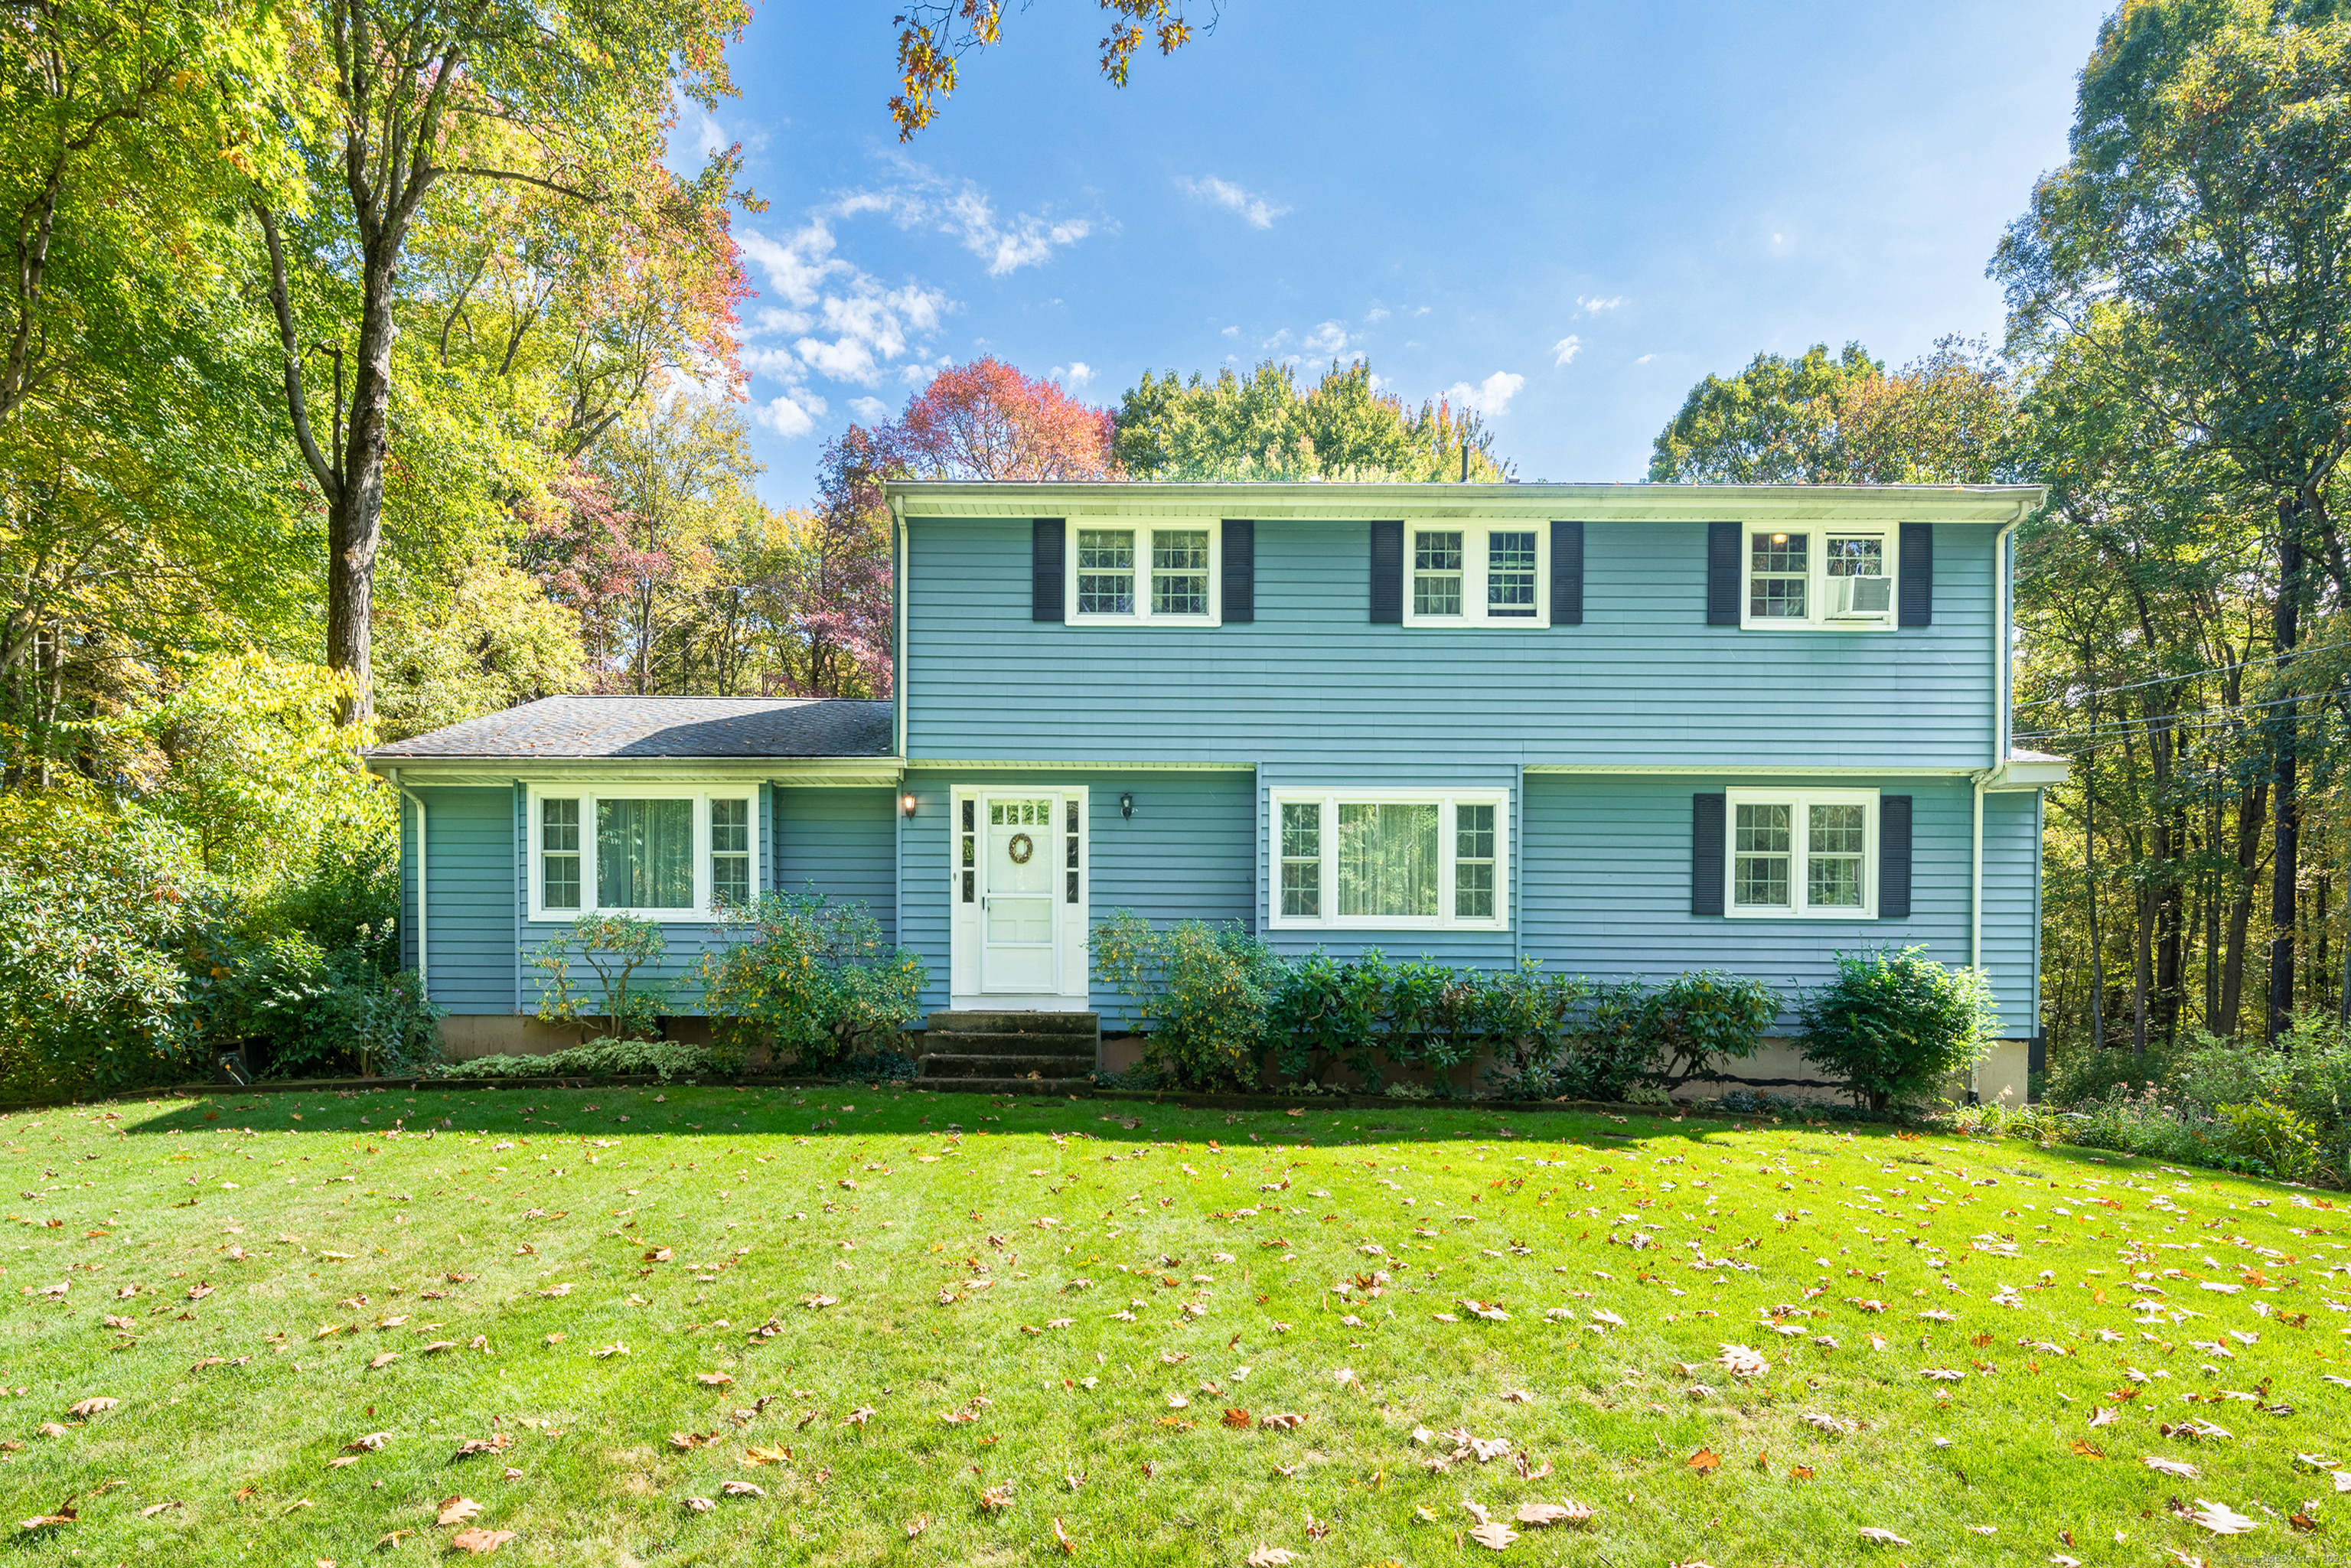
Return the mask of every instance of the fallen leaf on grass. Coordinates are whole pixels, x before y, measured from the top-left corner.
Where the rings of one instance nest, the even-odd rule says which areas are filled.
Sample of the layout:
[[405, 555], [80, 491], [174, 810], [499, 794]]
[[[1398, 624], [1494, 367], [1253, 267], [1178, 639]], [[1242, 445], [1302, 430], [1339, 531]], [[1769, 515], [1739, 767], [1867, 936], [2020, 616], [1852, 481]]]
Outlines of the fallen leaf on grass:
[[696, 1375], [696, 1382], [705, 1387], [717, 1388], [730, 1385], [736, 1381], [731, 1375], [721, 1373], [705, 1373]]
[[401, 1353], [393, 1352], [386, 1352], [372, 1357], [368, 1364], [369, 1370], [380, 1369], [401, 1358]]
[[789, 1449], [780, 1446], [760, 1447], [754, 1446], [746, 1448], [743, 1463], [756, 1466], [786, 1463], [790, 1458]]
[[1859, 1532], [1863, 1539], [1876, 1544], [1888, 1545], [1911, 1545], [1911, 1542], [1889, 1531], [1875, 1527], [1862, 1527]]
[[2144, 1461], [2147, 1467], [2167, 1475], [2181, 1479], [2198, 1479], [2199, 1472], [2196, 1466], [2190, 1463], [2158, 1456], [2147, 1456]]
[[354, 1465], [360, 1462], [360, 1456], [343, 1456], [330, 1458], [328, 1462], [329, 1469], [338, 1469]]
[[71, 1502], [60, 1503], [58, 1510], [53, 1513], [38, 1515], [20, 1521], [20, 1527], [26, 1531], [37, 1531], [76, 1521], [78, 1515]]
[[733, 1497], [747, 1496], [765, 1497], [764, 1490], [754, 1483], [737, 1479], [730, 1479], [723, 1482], [720, 1489], [723, 1495]]
[[1500, 1521], [1495, 1521], [1477, 1525], [1468, 1531], [1469, 1538], [1489, 1548], [1499, 1552], [1520, 1538], [1518, 1532]]
[[389, 1442], [391, 1434], [387, 1432], [376, 1432], [364, 1435], [345, 1446], [343, 1452], [353, 1453], [381, 1450]]
[[1078, 1550], [1078, 1543], [1067, 1534], [1059, 1517], [1054, 1517], [1051, 1521], [1054, 1537], [1057, 1544], [1065, 1555], [1075, 1555]]
[[1229, 1407], [1223, 1412], [1222, 1424], [1228, 1427], [1247, 1428], [1253, 1425], [1253, 1418], [1248, 1410], [1238, 1407]]
[[1583, 1523], [1593, 1518], [1593, 1511], [1581, 1503], [1572, 1500], [1566, 1504], [1539, 1503], [1523, 1503], [1516, 1510], [1513, 1517], [1518, 1523], [1532, 1526], [1541, 1527], [1562, 1523]]
[[591, 1353], [595, 1358], [607, 1358], [617, 1355], [625, 1355], [629, 1354], [628, 1347], [623, 1343], [614, 1343]]
[[699, 1513], [712, 1511], [716, 1505], [711, 1499], [696, 1496], [684, 1499], [684, 1505], [688, 1511]]
[[2112, 1424], [2118, 1419], [2118, 1411], [2111, 1406], [2101, 1406], [2090, 1416], [2087, 1425], [2093, 1427]]
[[457, 1348], [457, 1342], [446, 1340], [430, 1342], [421, 1349], [421, 1354], [439, 1354]]
[[1701, 1448], [1686, 1461], [1687, 1467], [1703, 1474], [1711, 1472], [1719, 1469], [1721, 1464], [1720, 1457], [1709, 1448]]
[[152, 1518], [165, 1511], [184, 1508], [184, 1501], [174, 1500], [149, 1505], [140, 1510], [138, 1514], [141, 1518]]
[[1284, 1568], [1296, 1561], [1298, 1554], [1288, 1549], [1259, 1544], [1246, 1560], [1247, 1568]]
[[2224, 1504], [2199, 1499], [2197, 1509], [2187, 1514], [2189, 1521], [2217, 1535], [2228, 1535], [2247, 1532], [2259, 1527], [2256, 1521]]
[[478, 1554], [493, 1552], [506, 1543], [517, 1538], [516, 1531], [473, 1527], [461, 1531], [451, 1538], [450, 1545], [453, 1549]]
[[478, 1515], [483, 1510], [483, 1505], [469, 1498], [458, 1495], [444, 1500], [439, 1508], [435, 1521], [436, 1525], [443, 1527], [465, 1523]]
[[1011, 1499], [1012, 1487], [1009, 1482], [998, 1486], [983, 1490], [978, 1500], [980, 1508], [985, 1511], [993, 1513], [1008, 1508]]
[[1260, 1427], [1286, 1430], [1302, 1427], [1307, 1419], [1303, 1415], [1292, 1413], [1278, 1413], [1263, 1416], [1259, 1423]]
[[84, 1417], [117, 1407], [120, 1402], [118, 1398], [104, 1396], [95, 1396], [81, 1400], [69, 1407], [68, 1414], [78, 1417]]

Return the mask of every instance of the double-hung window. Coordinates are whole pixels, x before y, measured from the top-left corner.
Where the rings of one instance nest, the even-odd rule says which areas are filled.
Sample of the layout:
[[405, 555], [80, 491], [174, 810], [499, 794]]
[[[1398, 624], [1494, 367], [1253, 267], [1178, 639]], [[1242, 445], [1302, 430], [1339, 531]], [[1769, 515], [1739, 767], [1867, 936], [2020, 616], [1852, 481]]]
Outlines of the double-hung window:
[[1449, 522], [1435, 524], [1406, 525], [1405, 624], [1542, 626], [1549, 616], [1547, 528], [1521, 524], [1468, 524]]
[[549, 786], [533, 789], [529, 799], [531, 854], [530, 917], [558, 921], [587, 913], [637, 913], [658, 918], [707, 918], [719, 905], [747, 904], [754, 893], [753, 799], [748, 790], [679, 789], [636, 786], [569, 789]]
[[1743, 569], [1742, 626], [1757, 629], [1891, 630], [1896, 625], [1896, 580], [1897, 532], [1890, 528], [1747, 528]]
[[1729, 844], [1725, 911], [1731, 915], [1754, 917], [1876, 918], [1878, 861], [1878, 794], [1876, 790], [1758, 789], [1727, 790]]
[[1217, 625], [1220, 615], [1221, 526], [1216, 521], [1140, 521], [1124, 518], [1072, 518], [1068, 525], [1067, 549], [1075, 569], [1068, 573], [1066, 620], [1072, 624], [1120, 624], [1154, 623]]
[[1502, 790], [1461, 790], [1277, 789], [1271, 796], [1270, 856], [1278, 867], [1269, 913], [1270, 924], [1280, 928], [1506, 928], [1508, 924], [1508, 795]]

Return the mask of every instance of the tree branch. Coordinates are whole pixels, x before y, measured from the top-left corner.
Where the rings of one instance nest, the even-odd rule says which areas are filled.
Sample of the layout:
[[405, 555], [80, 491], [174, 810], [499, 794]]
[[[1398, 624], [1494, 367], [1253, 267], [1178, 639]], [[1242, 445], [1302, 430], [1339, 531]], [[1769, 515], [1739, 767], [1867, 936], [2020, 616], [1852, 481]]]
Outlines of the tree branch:
[[579, 200], [597, 203], [604, 198], [601, 193], [574, 187], [519, 172], [465, 166], [444, 166], [436, 170], [436, 173], [517, 182], [538, 187]]
[[302, 382], [302, 354], [291, 307], [281, 237], [273, 214], [257, 199], [251, 204], [265, 236], [270, 269], [269, 298], [277, 319], [284, 358], [284, 376], [290, 414], [298, 443], [325, 497], [333, 505], [340, 500], [342, 486], [338, 467], [327, 460], [317, 446], [307, 411]]

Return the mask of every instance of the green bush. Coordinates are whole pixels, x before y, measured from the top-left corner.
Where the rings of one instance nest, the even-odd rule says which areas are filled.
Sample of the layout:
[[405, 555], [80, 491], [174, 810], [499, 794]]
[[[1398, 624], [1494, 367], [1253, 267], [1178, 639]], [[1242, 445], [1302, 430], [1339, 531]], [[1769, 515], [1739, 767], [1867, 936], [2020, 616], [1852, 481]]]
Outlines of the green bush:
[[[651, 1040], [660, 1038], [660, 1021], [668, 1010], [672, 985], [659, 977], [638, 977], [638, 970], [660, 964], [666, 955], [666, 936], [659, 922], [635, 915], [587, 914], [576, 918], [565, 933], [544, 941], [531, 956], [530, 964], [543, 975], [537, 1015], [542, 1021], [587, 1028], [590, 1019], [601, 1018], [603, 1037], [610, 1040]], [[598, 982], [590, 992], [574, 973], [574, 960], [587, 967]]]
[[1147, 1031], [1143, 1065], [1187, 1088], [1254, 1088], [1261, 1080], [1270, 993], [1283, 966], [1268, 944], [1235, 926], [1188, 921], [1159, 929], [1129, 911], [1115, 911], [1097, 925], [1093, 936], [1094, 975], [1121, 990], [1134, 1004], [1127, 1020]]
[[182, 834], [157, 823], [88, 811], [55, 811], [9, 839], [7, 858], [0, 862], [0, 1081], [17, 1092], [47, 1094], [110, 1090], [205, 1072], [201, 1028], [189, 1005], [191, 987], [182, 954], [192, 936], [223, 915], [223, 899], [198, 871]]
[[1834, 956], [1838, 975], [1828, 985], [1802, 996], [1800, 1006], [1804, 1057], [1844, 1082], [1857, 1100], [1873, 1111], [1928, 1099], [1983, 1056], [1998, 1021], [1988, 983], [1978, 970], [1949, 967], [1926, 957], [1922, 946]]
[[246, 1047], [247, 1060], [266, 1075], [279, 1078], [354, 1074], [412, 1074], [428, 1070], [440, 1060], [439, 1009], [426, 1001], [421, 978], [413, 972], [386, 975], [372, 944], [360, 942], [329, 949], [302, 933], [257, 941], [217, 929], [191, 947], [194, 980], [190, 999], [208, 1045]]
[[1782, 1005], [1778, 993], [1761, 981], [1714, 970], [1689, 971], [1656, 989], [1635, 978], [1592, 988], [1589, 999], [1549, 1075], [1552, 1094], [1576, 1099], [1626, 1103], [1645, 1087], [1665, 1094], [1697, 1077], [1718, 1076], [1724, 1062], [1753, 1055]]
[[544, 1055], [496, 1055], [442, 1065], [439, 1076], [464, 1079], [655, 1075], [665, 1081], [682, 1077], [730, 1076], [740, 1070], [740, 1058], [705, 1046], [660, 1040], [603, 1039]]
[[768, 894], [733, 912], [720, 927], [721, 944], [704, 956], [699, 974], [704, 1006], [717, 1044], [739, 1059], [755, 1047], [766, 1046], [773, 1061], [793, 1061], [809, 1071], [831, 1071], [859, 1058], [900, 1058], [905, 1027], [918, 1013], [926, 974], [918, 956], [884, 941], [879, 923], [863, 904], [831, 904], [820, 894]]
[[2219, 1105], [2217, 1109], [2221, 1147], [2228, 1153], [2258, 1166], [2266, 1173], [2280, 1179], [2303, 1181], [2317, 1174], [2325, 1161], [2316, 1125], [2285, 1107], [2265, 1102]]

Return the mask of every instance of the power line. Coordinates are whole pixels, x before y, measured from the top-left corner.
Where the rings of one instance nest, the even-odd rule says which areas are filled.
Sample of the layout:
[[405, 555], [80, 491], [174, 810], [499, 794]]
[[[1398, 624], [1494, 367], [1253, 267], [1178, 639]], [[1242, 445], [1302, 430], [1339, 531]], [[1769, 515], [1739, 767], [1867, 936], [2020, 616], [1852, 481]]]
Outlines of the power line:
[[2351, 688], [2334, 689], [2258, 702], [2134, 719], [2105, 721], [2077, 730], [2012, 731], [2011, 740], [2043, 739], [2095, 739], [2161, 727], [2175, 730], [2197, 730], [2229, 727], [2233, 721], [2220, 716], [2351, 695]]
[[2062, 692], [2015, 703], [2014, 707], [2039, 706], [2069, 699], [2082, 700], [2140, 689], [2147, 686], [2171, 685], [2206, 675], [2272, 663], [2304, 654], [2351, 647], [2351, 639], [2343, 642], [2299, 647], [2283, 653], [2273, 653], [2252, 659], [2081, 693]]

